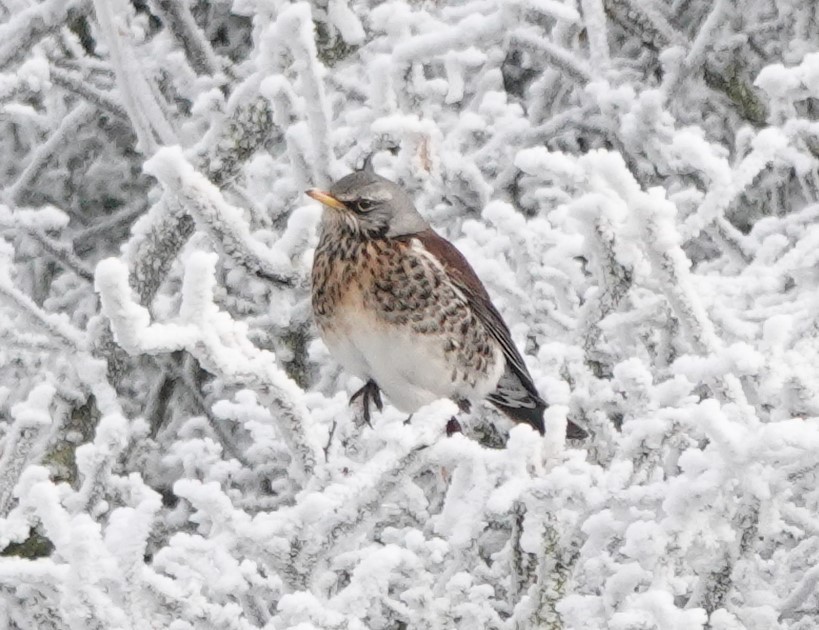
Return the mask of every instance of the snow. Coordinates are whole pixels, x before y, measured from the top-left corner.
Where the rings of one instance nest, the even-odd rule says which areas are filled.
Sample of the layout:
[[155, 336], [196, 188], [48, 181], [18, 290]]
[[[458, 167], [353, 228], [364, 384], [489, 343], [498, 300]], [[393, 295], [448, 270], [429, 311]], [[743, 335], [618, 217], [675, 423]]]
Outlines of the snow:
[[[807, 3], [780, 3], [776, 20], [763, 0], [744, 2], [741, 21], [727, 2], [621, 3], [596, 0], [477, 0], [429, 3], [334, 0], [323, 3], [234, 0], [178, 4], [154, 17], [158, 4], [7, 1], [0, 25], [0, 89], [3, 99], [3, 197], [0, 210], [0, 628], [556, 628], [804, 630], [815, 626], [819, 555], [819, 385], [817, 327], [819, 181], [814, 104], [819, 77], [814, 8]], [[483, 280], [547, 402], [545, 437], [479, 403], [465, 416], [451, 400], [435, 401], [408, 419], [387, 400], [368, 427], [348, 396], [363, 384], [340, 369], [310, 322], [309, 277], [322, 211], [303, 191], [329, 185], [373, 152], [376, 171], [405, 185], [432, 226], [461, 250]], [[591, 433], [582, 443], [565, 439], [567, 420]], [[455, 415], [464, 431], [447, 437], [444, 426]], [[87, 23], [94, 54], [75, 26]]]
[[353, 45], [359, 45], [363, 43], [365, 39], [365, 33], [362, 25], [359, 19], [356, 15], [350, 8], [347, 0], [330, 0], [327, 9], [328, 17], [335, 27], [338, 28], [341, 35], [346, 42]]

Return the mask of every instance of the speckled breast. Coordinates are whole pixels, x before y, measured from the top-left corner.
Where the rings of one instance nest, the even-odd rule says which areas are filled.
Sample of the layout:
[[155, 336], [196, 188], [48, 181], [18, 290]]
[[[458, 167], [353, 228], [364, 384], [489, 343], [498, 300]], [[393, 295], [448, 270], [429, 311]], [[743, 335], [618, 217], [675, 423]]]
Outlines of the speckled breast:
[[423, 247], [417, 239], [360, 239], [323, 236], [315, 254], [313, 270], [313, 311], [321, 334], [333, 354], [349, 370], [363, 378], [373, 378], [386, 390], [390, 389], [383, 376], [388, 371], [395, 381], [395, 373], [406, 375], [406, 386], [418, 385], [439, 397], [479, 395], [496, 384], [502, 370], [503, 359], [498, 345], [475, 315], [461, 292], [452, 284], [443, 268]]

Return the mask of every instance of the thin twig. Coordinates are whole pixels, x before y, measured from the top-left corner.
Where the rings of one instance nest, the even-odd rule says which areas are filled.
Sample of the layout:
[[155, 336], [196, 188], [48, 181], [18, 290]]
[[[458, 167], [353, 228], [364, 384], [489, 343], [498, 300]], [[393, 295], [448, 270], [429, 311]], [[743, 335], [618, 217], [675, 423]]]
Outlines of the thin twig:
[[195, 72], [200, 75], [214, 75], [221, 71], [221, 65], [219, 59], [207, 39], [197, 25], [187, 2], [176, 0], [155, 0], [155, 5], [162, 18], [167, 22], [168, 31], [182, 45], [189, 63]]
[[107, 236], [114, 230], [131, 223], [147, 211], [142, 198], [128, 205], [109, 216], [96, 220], [94, 224], [73, 234], [72, 244], [75, 251], [79, 250], [81, 252], [85, 250], [87, 241], [103, 236]]
[[545, 37], [536, 35], [528, 31], [519, 30], [512, 34], [512, 42], [531, 51], [536, 55], [545, 57], [552, 64], [580, 83], [588, 83], [592, 77], [591, 71], [586, 64], [579, 61], [568, 51], [548, 41]]
[[27, 313], [33, 322], [37, 324], [56, 340], [64, 345], [74, 349], [82, 349], [85, 345], [84, 336], [82, 332], [76, 329], [64, 319], [53, 313], [48, 313], [41, 308], [28, 296], [13, 286], [9, 280], [0, 278], [0, 298], [4, 298], [17, 308]]
[[[183, 211], [181, 205], [165, 197], [150, 211], [155, 217], [145, 231], [135, 236], [126, 247], [131, 263], [130, 282], [139, 295], [141, 304], [150, 303], [180, 250], [195, 229], [194, 219]], [[217, 186], [223, 187], [235, 176], [244, 162], [273, 135], [274, 127], [271, 108], [268, 100], [262, 97], [248, 100], [236, 101], [235, 107], [219, 132], [214, 134], [210, 144], [200, 153], [201, 157], [196, 164], [197, 170], [204, 173]]]
[[13, 184], [6, 188], [4, 195], [10, 206], [18, 203], [22, 194], [26, 191], [45, 168], [52, 156], [68, 142], [73, 140], [76, 136], [77, 130], [94, 119], [96, 115], [96, 107], [88, 103], [81, 103], [70, 112], [62, 121], [58, 127], [46, 141], [37, 148], [28, 164]]
[[213, 414], [210, 406], [202, 395], [193, 373], [197, 366], [195, 359], [188, 354], [179, 372], [180, 380], [196, 405], [199, 407], [200, 412], [204, 415], [226, 453], [248, 468], [253, 468], [252, 464], [232, 441], [221, 425], [221, 420]]
[[[122, 9], [122, 15], [128, 15], [123, 1], [115, 2], [111, 0], [94, 0], [97, 19], [109, 49], [109, 58], [117, 77], [117, 81], [124, 105], [143, 152], [152, 153], [158, 148], [158, 144], [172, 145], [176, 143], [176, 135], [155, 98], [151, 83], [138, 63], [130, 42], [117, 26], [115, 18], [115, 9]], [[122, 5], [115, 7], [111, 4]]]
[[63, 25], [90, 14], [90, 0], [47, 0], [17, 13], [7, 22], [0, 27], [0, 68], [22, 61], [34, 45], [49, 35], [55, 32]]
[[120, 102], [91, 85], [88, 80], [80, 75], [67, 71], [52, 65], [49, 72], [50, 79], [56, 85], [72, 92], [85, 99], [90, 103], [124, 120], [128, 120], [128, 113]]
[[72, 271], [80, 277], [92, 283], [94, 277], [93, 272], [74, 252], [68, 244], [62, 243], [52, 238], [38, 230], [30, 230], [26, 233], [36, 241], [47, 255], [67, 269]]
[[331, 447], [333, 438], [337, 427], [337, 420], [334, 418], [330, 429], [327, 442], [323, 449], [325, 457], [325, 462], [329, 461], [329, 451]]

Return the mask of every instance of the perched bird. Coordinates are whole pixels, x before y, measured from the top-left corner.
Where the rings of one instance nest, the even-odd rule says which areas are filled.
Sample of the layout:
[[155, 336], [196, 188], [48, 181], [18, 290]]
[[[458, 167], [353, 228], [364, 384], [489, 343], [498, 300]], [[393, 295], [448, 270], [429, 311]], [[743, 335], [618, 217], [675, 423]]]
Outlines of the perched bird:
[[[366, 169], [345, 176], [325, 192], [313, 188], [305, 193], [325, 205], [312, 272], [312, 307], [320, 334], [330, 351], [345, 369], [367, 382], [349, 401], [363, 397], [365, 419], [369, 422], [371, 404], [382, 410], [381, 390], [399, 410], [410, 413], [435, 400], [448, 397], [467, 410], [471, 400], [487, 399], [516, 422], [529, 424], [543, 435], [545, 402], [541, 398], [506, 325], [470, 264], [450, 242], [438, 235], [416, 209], [409, 194], [393, 182]], [[570, 422], [567, 433], [568, 437], [585, 437], [585, 431]]]

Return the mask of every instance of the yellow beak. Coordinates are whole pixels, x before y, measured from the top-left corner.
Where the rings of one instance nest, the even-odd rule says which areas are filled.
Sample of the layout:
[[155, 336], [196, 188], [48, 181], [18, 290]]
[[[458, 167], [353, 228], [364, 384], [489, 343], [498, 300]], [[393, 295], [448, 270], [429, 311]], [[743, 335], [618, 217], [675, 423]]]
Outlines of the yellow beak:
[[336, 210], [347, 210], [346, 206], [340, 201], [331, 195], [317, 189], [310, 189], [304, 192], [309, 196], [327, 206]]

